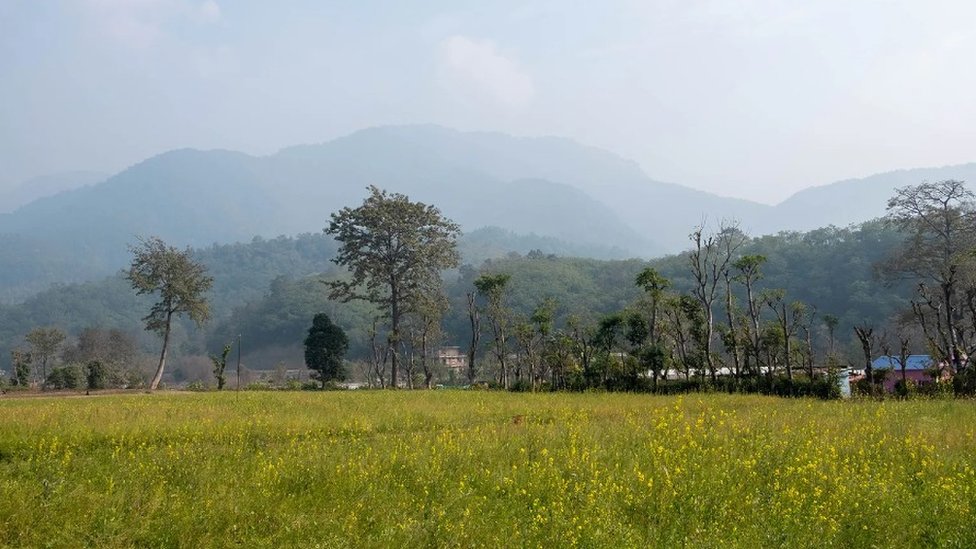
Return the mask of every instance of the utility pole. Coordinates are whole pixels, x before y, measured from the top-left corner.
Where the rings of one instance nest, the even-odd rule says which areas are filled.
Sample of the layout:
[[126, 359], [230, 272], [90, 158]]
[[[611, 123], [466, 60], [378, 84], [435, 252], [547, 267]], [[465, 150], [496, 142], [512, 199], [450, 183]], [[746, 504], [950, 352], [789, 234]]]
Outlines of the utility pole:
[[240, 333], [238, 339], [238, 346], [237, 369], [237, 391], [240, 392], [241, 384], [241, 342], [242, 338]]

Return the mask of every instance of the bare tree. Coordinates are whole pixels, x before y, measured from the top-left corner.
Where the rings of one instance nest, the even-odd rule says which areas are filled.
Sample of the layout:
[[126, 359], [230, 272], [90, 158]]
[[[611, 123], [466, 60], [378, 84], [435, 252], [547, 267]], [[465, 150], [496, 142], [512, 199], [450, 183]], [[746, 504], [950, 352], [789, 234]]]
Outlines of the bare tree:
[[793, 380], [792, 357], [792, 341], [797, 332], [799, 324], [806, 313], [806, 308], [803, 303], [796, 301], [787, 304], [784, 290], [773, 290], [764, 292], [764, 301], [773, 312], [782, 332], [783, 340], [784, 364], [789, 382]]
[[746, 290], [746, 303], [749, 322], [747, 328], [748, 351], [746, 355], [752, 354], [754, 373], [758, 377], [761, 367], [762, 329], [761, 331], [762, 313], [760, 294], [756, 285], [762, 278], [761, 266], [766, 262], [766, 257], [761, 255], [747, 255], [736, 260], [733, 266], [738, 272], [737, 280], [741, 282]]
[[734, 223], [728, 224], [723, 222], [716, 233], [706, 233], [704, 222], [695, 228], [689, 237], [694, 245], [689, 255], [693, 279], [692, 295], [698, 300], [705, 316], [704, 353], [704, 359], [713, 382], [717, 381], [715, 359], [711, 351], [712, 340], [714, 339], [714, 304], [717, 298], [719, 284], [738, 250], [747, 239]]
[[888, 262], [886, 271], [902, 277], [906, 276], [918, 280], [918, 294], [912, 305], [917, 320], [927, 332], [930, 341], [946, 361], [956, 370], [963, 367], [966, 354], [964, 340], [964, 301], [960, 286], [966, 264], [971, 263], [971, 252], [976, 246], [976, 211], [973, 193], [967, 189], [962, 181], [946, 180], [899, 188], [889, 201], [887, 220], [906, 235], [906, 240], [899, 253]]

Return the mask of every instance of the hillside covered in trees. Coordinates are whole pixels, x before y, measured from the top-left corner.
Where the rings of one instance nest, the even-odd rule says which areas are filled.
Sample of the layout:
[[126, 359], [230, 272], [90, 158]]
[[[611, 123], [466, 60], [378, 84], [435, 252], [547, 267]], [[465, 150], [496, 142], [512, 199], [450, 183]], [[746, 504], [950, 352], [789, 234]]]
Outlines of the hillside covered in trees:
[[[175, 332], [177, 373], [183, 357], [206, 356], [241, 334], [246, 365], [256, 369], [271, 369], [282, 360], [290, 367], [301, 367], [301, 343], [313, 315], [325, 311], [350, 334], [350, 358], [365, 360], [370, 354], [369, 334], [376, 311], [364, 303], [340, 303], [330, 300], [321, 280], [340, 275], [331, 261], [337, 245], [324, 234], [307, 234], [292, 238], [256, 239], [246, 244], [218, 245], [196, 250], [193, 257], [205, 264], [215, 281], [211, 297], [213, 319], [201, 332], [181, 324]], [[562, 256], [554, 248], [501, 253], [500, 248], [481, 255], [469, 255], [460, 270], [445, 273], [445, 290], [451, 306], [444, 322], [443, 343], [465, 347], [471, 336], [464, 302], [482, 273], [507, 273], [510, 277], [507, 301], [514, 315], [529, 318], [539, 303], [552, 302], [555, 325], [564, 326], [570, 318], [595, 324], [602, 318], [633, 306], [643, 293], [633, 281], [642, 270], [650, 266], [671, 281], [674, 292], [687, 293], [693, 286], [686, 253], [653, 260], [602, 260]], [[891, 285], [879, 278], [876, 265], [890, 256], [902, 237], [879, 221], [848, 228], [826, 228], [804, 233], [791, 232], [745, 240], [739, 252], [744, 255], [761, 255], [767, 258], [757, 289], [783, 289], [788, 297], [811, 305], [820, 313], [838, 316], [837, 338], [841, 346], [851, 345], [851, 326], [856, 323], [883, 324], [906, 307], [911, 287]], [[141, 319], [148, 307], [147, 299], [136, 297], [120, 274], [95, 282], [57, 286], [33, 296], [20, 304], [0, 307], [0, 340], [6, 344], [0, 356], [9, 369], [10, 352], [30, 329], [39, 326], [56, 326], [75, 336], [86, 328], [120, 329], [140, 338], [146, 350], [154, 350], [155, 340], [142, 335]], [[499, 242], [494, 235], [507, 236], [500, 231], [463, 236], [460, 249], [482, 246], [476, 242]], [[526, 246], [552, 244], [542, 237], [525, 238]], [[823, 327], [816, 329], [817, 346], [827, 346]], [[738, 287], [735, 299], [746, 299]]]

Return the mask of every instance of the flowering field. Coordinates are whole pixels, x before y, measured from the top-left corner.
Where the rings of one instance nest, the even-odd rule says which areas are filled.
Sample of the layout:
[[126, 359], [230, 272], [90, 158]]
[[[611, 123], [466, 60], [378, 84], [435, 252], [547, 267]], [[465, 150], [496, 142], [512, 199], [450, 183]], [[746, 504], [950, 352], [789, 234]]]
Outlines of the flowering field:
[[474, 392], [349, 392], [166, 394], [0, 400], [0, 546], [494, 546], [672, 547], [677, 546], [946, 546], [976, 547], [976, 405], [967, 401], [889, 402], [828, 402], [721, 395], [670, 397], [612, 394], [517, 394]]

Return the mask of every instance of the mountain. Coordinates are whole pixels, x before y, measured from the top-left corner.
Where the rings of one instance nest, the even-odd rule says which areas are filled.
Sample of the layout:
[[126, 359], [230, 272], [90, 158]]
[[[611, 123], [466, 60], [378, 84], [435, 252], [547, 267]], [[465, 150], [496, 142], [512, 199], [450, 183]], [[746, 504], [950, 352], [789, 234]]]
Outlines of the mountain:
[[[976, 179], [976, 165], [895, 172], [808, 189], [774, 207], [715, 195], [649, 178], [636, 163], [604, 150], [556, 137], [520, 137], [488, 132], [461, 132], [434, 125], [380, 127], [364, 130], [325, 143], [290, 147], [263, 158], [226, 150], [176, 150], [152, 157], [100, 182], [41, 198], [0, 217], [0, 253], [5, 264], [0, 276], [0, 301], [20, 300], [53, 282], [76, 282], [115, 272], [129, 261], [127, 246], [140, 236], [157, 235], [175, 245], [203, 247], [216, 243], [246, 242], [256, 235], [268, 238], [323, 230], [332, 211], [359, 204], [371, 184], [436, 205], [468, 234], [487, 226], [501, 229], [490, 243], [483, 233], [472, 254], [494, 258], [509, 252], [577, 253], [599, 258], [652, 257], [686, 248], [690, 229], [703, 220], [735, 219], [752, 235], [860, 222], [880, 215], [893, 187], [944, 178]], [[547, 244], [526, 249], [526, 234]]]
[[[325, 144], [289, 148], [265, 158], [229, 151], [175, 150], [150, 158], [98, 183], [37, 200], [10, 213], [0, 215], [0, 239], [30, 240], [32, 247], [11, 260], [21, 265], [1, 281], [0, 299], [17, 299], [51, 282], [78, 281], [117, 270], [128, 261], [127, 246], [140, 236], [157, 235], [174, 244], [200, 247], [219, 242], [247, 241], [256, 235], [267, 237], [322, 230], [332, 211], [361, 202], [368, 185], [376, 185], [439, 206], [446, 215], [460, 223], [465, 232], [492, 225], [517, 233], [552, 238], [588, 249], [616, 249], [615, 254], [651, 256], [669, 249], [655, 240], [660, 235], [635, 229], [610, 206], [593, 197], [600, 183], [617, 178], [636, 181], [637, 167], [605, 152], [577, 145], [565, 140], [513, 138], [499, 134], [464, 133], [435, 127], [422, 126], [368, 129]], [[76, 269], [48, 265], [52, 256]], [[591, 180], [597, 182], [583, 190], [579, 183]]]
[[94, 184], [108, 178], [110, 174], [98, 172], [84, 171], [73, 171], [36, 177], [22, 183], [13, 189], [0, 193], [0, 213], [9, 213], [35, 200], [57, 194], [66, 191]]
[[[396, 185], [396, 175], [405, 172], [418, 174], [412, 194], [445, 206], [457, 197], [449, 195], [465, 188], [445, 188], [442, 182], [453, 175], [459, 181], [476, 173], [498, 181], [535, 180], [554, 182], [570, 186], [608, 207], [613, 215], [654, 245], [619, 238], [627, 235], [605, 230], [586, 241], [612, 244], [645, 256], [680, 250], [686, 245], [689, 230], [704, 217], [712, 219], [728, 218], [747, 219], [764, 215], [771, 207], [743, 200], [726, 198], [674, 184], [659, 182], [648, 177], [636, 163], [601, 149], [582, 145], [569, 139], [553, 137], [517, 137], [493, 132], [461, 132], [436, 125], [383, 127], [364, 130], [325, 144], [293, 147], [279, 152], [278, 157], [299, 158], [324, 170], [341, 169], [335, 175], [345, 179], [354, 179], [367, 173]], [[388, 164], [385, 168], [370, 165], [379, 151]], [[507, 193], [500, 198], [504, 207], [511, 207], [514, 195]], [[532, 231], [540, 234], [552, 234], [547, 225]]]
[[795, 194], [772, 209], [771, 214], [761, 223], [765, 233], [786, 229], [801, 231], [832, 225], [841, 227], [884, 216], [887, 201], [898, 187], [950, 179], [961, 180], [970, 183], [970, 188], [976, 190], [976, 162], [961, 165], [893, 171], [858, 179], [851, 179], [806, 189]]

